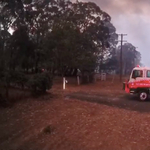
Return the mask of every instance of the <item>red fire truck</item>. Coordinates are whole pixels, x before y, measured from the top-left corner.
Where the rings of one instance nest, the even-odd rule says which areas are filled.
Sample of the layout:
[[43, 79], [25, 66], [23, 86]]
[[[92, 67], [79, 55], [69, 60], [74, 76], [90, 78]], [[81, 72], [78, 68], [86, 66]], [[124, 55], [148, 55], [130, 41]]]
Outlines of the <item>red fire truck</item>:
[[148, 98], [149, 93], [150, 95], [150, 68], [137, 66], [137, 67], [134, 68], [131, 73], [129, 80], [123, 83], [123, 89], [124, 89], [126, 93], [135, 94], [137, 94], [140, 100], [142, 101], [146, 101]]

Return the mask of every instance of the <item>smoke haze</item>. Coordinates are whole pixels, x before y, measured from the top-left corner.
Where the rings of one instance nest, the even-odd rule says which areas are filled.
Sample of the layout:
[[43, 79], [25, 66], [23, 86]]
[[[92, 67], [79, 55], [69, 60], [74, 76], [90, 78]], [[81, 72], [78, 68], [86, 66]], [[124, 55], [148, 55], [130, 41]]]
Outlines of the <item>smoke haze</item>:
[[[119, 34], [121, 33], [126, 34], [128, 35], [123, 38], [128, 42], [132, 44], [136, 47], [138, 47], [137, 50], [140, 51], [140, 52], [142, 56], [142, 62], [145, 66], [149, 66], [150, 68], [150, 21], [149, 17], [150, 13], [150, 0], [90, 0], [91, 2], [95, 2], [102, 10], [106, 12], [110, 15], [112, 19], [112, 23], [113, 23], [117, 30], [118, 35]], [[88, 2], [88, 0], [81, 0], [84, 1]]]

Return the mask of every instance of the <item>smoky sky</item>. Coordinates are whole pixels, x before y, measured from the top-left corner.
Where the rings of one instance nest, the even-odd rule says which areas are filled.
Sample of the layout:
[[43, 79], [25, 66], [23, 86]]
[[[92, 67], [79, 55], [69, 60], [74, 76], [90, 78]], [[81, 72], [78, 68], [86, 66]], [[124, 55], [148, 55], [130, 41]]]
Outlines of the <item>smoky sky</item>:
[[111, 16], [113, 25], [115, 26], [117, 31], [115, 31], [119, 34], [123, 33], [128, 35], [123, 39], [130, 43], [134, 45], [135, 47], [139, 47], [136, 49], [141, 52], [142, 58], [142, 62], [145, 66], [149, 66], [150, 68], [150, 17], [149, 19], [150, 13], [150, 0], [81, 0], [86, 2], [88, 1], [95, 2], [102, 10], [106, 12]]

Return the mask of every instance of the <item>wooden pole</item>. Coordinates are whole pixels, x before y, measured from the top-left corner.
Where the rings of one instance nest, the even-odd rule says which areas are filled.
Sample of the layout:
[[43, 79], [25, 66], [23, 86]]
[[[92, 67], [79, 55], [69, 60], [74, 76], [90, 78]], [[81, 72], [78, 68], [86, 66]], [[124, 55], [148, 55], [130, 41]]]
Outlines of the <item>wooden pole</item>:
[[77, 76], [77, 82], [79, 86], [80, 84], [80, 78], [81, 77]]
[[65, 90], [66, 86], [66, 80], [64, 76], [63, 78], [63, 90]]

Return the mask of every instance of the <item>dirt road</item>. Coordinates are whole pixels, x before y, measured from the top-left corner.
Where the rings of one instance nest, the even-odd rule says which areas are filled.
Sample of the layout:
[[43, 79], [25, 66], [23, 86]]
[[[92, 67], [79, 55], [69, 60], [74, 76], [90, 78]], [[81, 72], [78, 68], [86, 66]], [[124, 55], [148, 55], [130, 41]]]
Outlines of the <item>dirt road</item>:
[[147, 113], [150, 112], [150, 98], [148, 101], [144, 102], [139, 101], [137, 96], [133, 96], [124, 94], [123, 96], [118, 96], [116, 95], [115, 97], [111, 97], [104, 95], [104, 96], [100, 94], [90, 94], [82, 92], [77, 92], [66, 96], [66, 98], [75, 98], [83, 101], [87, 101], [93, 103], [103, 104], [109, 106], [125, 109], [132, 111], [137, 111], [142, 113], [147, 112]]
[[[145, 150], [149, 148], [150, 134], [150, 113], [137, 112], [110, 106], [104, 105], [100, 102], [93, 103], [67, 97], [63, 99], [59, 99], [61, 98], [50, 100], [49, 98], [45, 98], [33, 100], [27, 100], [23, 102], [18, 103], [12, 108], [8, 108], [1, 110], [0, 117], [0, 149], [3, 150], [95, 150], [99, 149], [104, 150]], [[47, 133], [43, 132], [44, 127], [45, 128], [49, 126], [51, 131]], [[144, 104], [141, 105], [148, 107], [145, 102], [145, 106]], [[89, 98], [90, 102], [94, 99]]]

